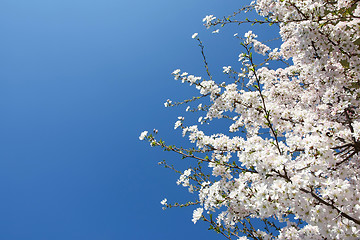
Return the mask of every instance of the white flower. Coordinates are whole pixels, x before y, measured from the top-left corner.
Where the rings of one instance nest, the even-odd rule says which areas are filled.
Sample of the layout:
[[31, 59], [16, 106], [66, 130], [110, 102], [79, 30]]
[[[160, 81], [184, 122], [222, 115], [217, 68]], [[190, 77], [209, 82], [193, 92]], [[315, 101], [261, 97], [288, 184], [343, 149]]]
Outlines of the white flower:
[[172, 101], [169, 99], [167, 99], [167, 100], [164, 104], [165, 107], [167, 107], [171, 106]]
[[219, 29], [212, 31], [213, 34], [219, 33]]
[[215, 20], [217, 18], [212, 15], [207, 15], [204, 19], [203, 17], [203, 22], [205, 22], [204, 24], [208, 29], [211, 25], [211, 21]]
[[193, 220], [194, 224], [201, 218], [203, 212], [203, 208], [198, 208], [194, 210], [193, 213], [193, 217], [192, 222]]
[[179, 69], [177, 69], [173, 71], [172, 74], [175, 75], [179, 74], [181, 70]]
[[147, 136], [148, 132], [149, 131], [143, 131], [139, 137], [140, 140], [145, 140], [143, 139]]
[[197, 38], [198, 34], [199, 33], [194, 33], [192, 36], [193, 39]]
[[245, 236], [243, 236], [237, 239], [238, 240], [247, 240], [249, 239]]
[[174, 129], [176, 129], [180, 126], [182, 125], [182, 121], [180, 120], [179, 120], [175, 122]]
[[224, 66], [223, 68], [223, 72], [227, 74], [230, 73], [231, 70], [231, 66], [227, 66], [227, 67]]
[[176, 183], [177, 183], [177, 185], [183, 184], [181, 185], [185, 187], [186, 187], [190, 185], [189, 182], [189, 177], [191, 173], [192, 169], [190, 168], [186, 170], [185, 170], [183, 174], [181, 175], [180, 176]]
[[185, 176], [189, 176], [191, 173], [192, 169], [190, 168], [186, 170], [185, 169], [184, 174]]
[[256, 35], [250, 30], [251, 31], [246, 32], [244, 36], [247, 38], [255, 38], [258, 36]]
[[160, 202], [161, 204], [166, 206], [167, 204], [167, 199], [165, 198]]
[[208, 15], [203, 18], [203, 22], [210, 22], [215, 19], [217, 18], [212, 15]]
[[241, 53], [240, 55], [239, 53], [239, 57], [238, 61], [242, 61], [246, 56], [246, 54], [245, 53]]

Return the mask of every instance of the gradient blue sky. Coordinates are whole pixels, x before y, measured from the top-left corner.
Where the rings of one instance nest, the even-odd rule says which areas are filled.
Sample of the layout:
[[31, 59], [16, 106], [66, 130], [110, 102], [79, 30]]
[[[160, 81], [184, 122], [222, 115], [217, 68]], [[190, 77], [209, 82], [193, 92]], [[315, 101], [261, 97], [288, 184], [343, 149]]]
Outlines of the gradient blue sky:
[[[173, 131], [173, 125], [179, 113], [173, 109], [164, 109], [163, 102], [168, 98], [179, 100], [193, 95], [196, 91], [173, 80], [170, 74], [174, 69], [179, 68], [191, 73], [205, 76], [200, 52], [195, 40], [190, 38], [196, 31], [205, 43], [210, 65], [214, 70], [214, 75], [222, 76], [222, 66], [233, 65], [241, 49], [237, 41], [231, 37], [236, 32], [242, 33], [246, 30], [237, 27], [224, 29], [224, 35], [215, 35], [202, 26], [202, 18], [210, 13], [219, 16], [228, 15], [240, 7], [241, 2], [234, 0], [184, 0], [180, 1], [158, 0], [153, 1], [91, 0], [1, 0], [0, 5], [0, 160], [0, 240], [60, 240], [65, 239], [69, 240], [178, 239], [222, 239], [214, 232], [208, 231], [206, 223], [192, 224], [191, 219], [193, 208], [162, 210], [159, 202], [166, 196], [170, 202], [177, 200], [184, 201], [195, 197], [176, 185], [177, 175], [157, 165], [162, 159], [180, 161], [177, 155], [150, 148], [148, 144], [137, 140], [141, 131], [158, 128], [161, 135], [172, 143], [183, 141], [179, 131]], [[179, 163], [180, 168], [185, 168], [189, 163], [185, 161]]]

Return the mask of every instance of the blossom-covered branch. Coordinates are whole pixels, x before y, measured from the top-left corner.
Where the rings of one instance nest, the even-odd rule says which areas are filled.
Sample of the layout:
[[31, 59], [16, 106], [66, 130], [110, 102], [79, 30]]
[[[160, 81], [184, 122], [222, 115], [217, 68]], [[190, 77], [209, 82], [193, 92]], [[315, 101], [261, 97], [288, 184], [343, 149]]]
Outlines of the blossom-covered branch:
[[[280, 31], [281, 43], [275, 48], [271, 48], [253, 32], [249, 31], [242, 37], [235, 35], [243, 47], [243, 52], [239, 53], [239, 66], [219, 66], [227, 80], [211, 75], [203, 44], [198, 34], [192, 36], [199, 42], [207, 76], [203, 77], [193, 75], [178, 69], [172, 73], [175, 79], [195, 87], [200, 95], [177, 103], [168, 100], [164, 106], [188, 105], [187, 111], [204, 113], [199, 119], [200, 125], [185, 125], [185, 118], [179, 117], [175, 124], [175, 129], [180, 129], [193, 145], [190, 149], [168, 145], [147, 132], [141, 134], [140, 139], [147, 139], [151, 144], [193, 160], [195, 166], [180, 172], [166, 163], [162, 164], [180, 174], [178, 184], [188, 188], [190, 192], [197, 194], [197, 200], [187, 206], [197, 205], [193, 215], [193, 223], [203, 220], [209, 223], [211, 229], [230, 239], [359, 239], [360, 233], [360, 41], [360, 3], [355, 0], [340, 0], [336, 1], [322, 0], [257, 0], [224, 18], [208, 15], [203, 19], [206, 28], [215, 28], [234, 23], [265, 24]], [[200, 124], [207, 123], [211, 124], [214, 119], [222, 119], [224, 124], [228, 124], [229, 132], [220, 134], [207, 134]], [[260, 17], [252, 20], [244, 16], [250, 11], [256, 11]]]

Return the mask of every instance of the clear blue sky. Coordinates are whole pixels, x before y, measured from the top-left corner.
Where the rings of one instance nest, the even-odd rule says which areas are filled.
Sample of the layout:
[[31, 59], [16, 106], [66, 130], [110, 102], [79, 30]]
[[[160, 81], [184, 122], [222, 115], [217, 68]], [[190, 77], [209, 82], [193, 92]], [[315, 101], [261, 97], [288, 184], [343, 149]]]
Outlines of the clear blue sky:
[[[171, 130], [178, 114], [175, 110], [163, 108], [163, 102], [168, 98], [180, 100], [195, 93], [192, 89], [172, 80], [171, 72], [177, 68], [205, 77], [200, 53], [195, 40], [190, 37], [197, 31], [207, 47], [210, 66], [221, 76], [222, 66], [233, 65], [241, 49], [237, 41], [231, 37], [237, 30], [231, 29], [225, 30], [223, 35], [215, 35], [202, 26], [202, 18], [210, 13], [219, 16], [226, 15], [240, 7], [241, 2], [233, 0], [184, 0], [180, 1], [158, 0], [153, 1], [91, 0], [1, 0], [0, 6], [0, 240], [63, 240], [111, 240], [221, 239], [216, 233], [208, 231], [205, 223], [193, 224], [191, 220], [193, 208], [162, 210], [159, 202], [166, 196], [169, 201], [193, 199], [186, 189], [176, 186], [177, 175], [156, 165], [162, 159], [180, 161], [176, 155], [152, 148], [137, 139], [141, 131], [158, 128], [162, 136], [172, 142], [181, 141], [180, 132]], [[178, 165], [185, 168], [189, 163], [183, 162]]]

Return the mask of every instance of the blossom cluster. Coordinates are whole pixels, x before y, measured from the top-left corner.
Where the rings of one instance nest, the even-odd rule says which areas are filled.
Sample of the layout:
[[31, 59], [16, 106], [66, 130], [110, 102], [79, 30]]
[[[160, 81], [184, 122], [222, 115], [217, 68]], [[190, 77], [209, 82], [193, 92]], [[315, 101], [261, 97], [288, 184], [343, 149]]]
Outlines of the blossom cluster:
[[[195, 86], [203, 97], [208, 96], [211, 103], [207, 108], [199, 108], [205, 111], [203, 118], [207, 121], [215, 119], [230, 119], [229, 134], [208, 135], [196, 125], [184, 126], [184, 119], [180, 116], [174, 128], [181, 126], [182, 132], [196, 147], [197, 157], [190, 151], [178, 150], [159, 143], [158, 145], [192, 158], [207, 166], [211, 171], [211, 178], [206, 178], [188, 168], [177, 182], [185, 187], [194, 186], [189, 182], [193, 180], [201, 207], [194, 210], [193, 223], [208, 214], [217, 213], [216, 220], [207, 220], [218, 233], [225, 229], [233, 229], [228, 238], [246, 239], [359, 239], [360, 233], [360, 57], [360, 3], [354, 0], [329, 1], [325, 0], [257, 0], [251, 6], [270, 23], [279, 25], [282, 44], [274, 49], [257, 40], [258, 36], [251, 31], [245, 34], [242, 44], [244, 52], [239, 55], [240, 70], [236, 72], [235, 67], [222, 67], [225, 74], [238, 73], [239, 79], [246, 79], [241, 85], [239, 80], [229, 84], [212, 79], [208, 80], [191, 75], [178, 69], [173, 72], [174, 78]], [[252, 52], [265, 56], [267, 62], [278, 61], [285, 63], [283, 67], [271, 68], [266, 65], [256, 64]], [[222, 22], [211, 15], [204, 17], [205, 26], [209, 28]], [[264, 221], [264, 228], [255, 230], [247, 224], [252, 218]], [[146, 132], [139, 137], [144, 140]], [[232, 21], [225, 19], [224, 24]]]

